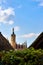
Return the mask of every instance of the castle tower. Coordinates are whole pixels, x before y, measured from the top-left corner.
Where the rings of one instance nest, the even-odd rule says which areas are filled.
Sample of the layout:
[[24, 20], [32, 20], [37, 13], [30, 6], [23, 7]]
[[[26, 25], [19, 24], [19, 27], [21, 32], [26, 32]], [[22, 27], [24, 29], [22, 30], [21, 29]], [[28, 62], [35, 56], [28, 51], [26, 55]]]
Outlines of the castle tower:
[[11, 44], [14, 49], [16, 49], [16, 36], [14, 32], [14, 28], [12, 29], [11, 40]]

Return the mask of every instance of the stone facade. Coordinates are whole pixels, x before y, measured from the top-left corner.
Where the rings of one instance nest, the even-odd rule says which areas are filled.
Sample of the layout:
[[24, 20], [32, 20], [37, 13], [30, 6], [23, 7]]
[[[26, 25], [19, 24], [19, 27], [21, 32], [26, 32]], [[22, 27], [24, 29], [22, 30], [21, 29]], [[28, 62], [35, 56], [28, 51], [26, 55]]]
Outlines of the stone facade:
[[11, 40], [11, 46], [15, 49], [19, 50], [20, 49], [21, 50], [27, 48], [27, 44], [25, 43], [24, 45], [24, 43], [21, 45], [16, 43], [16, 36], [14, 32], [14, 28], [12, 29]]
[[16, 36], [14, 32], [14, 28], [12, 29], [11, 40], [11, 45], [15, 50], [16, 46]]

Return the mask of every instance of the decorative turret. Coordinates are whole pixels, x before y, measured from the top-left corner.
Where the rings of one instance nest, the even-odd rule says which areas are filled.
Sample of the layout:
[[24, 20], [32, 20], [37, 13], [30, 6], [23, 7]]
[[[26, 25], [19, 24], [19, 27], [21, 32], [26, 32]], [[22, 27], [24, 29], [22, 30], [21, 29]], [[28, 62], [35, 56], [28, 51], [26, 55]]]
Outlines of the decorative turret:
[[16, 36], [14, 32], [14, 28], [12, 29], [11, 40], [11, 44], [14, 49], [16, 49]]

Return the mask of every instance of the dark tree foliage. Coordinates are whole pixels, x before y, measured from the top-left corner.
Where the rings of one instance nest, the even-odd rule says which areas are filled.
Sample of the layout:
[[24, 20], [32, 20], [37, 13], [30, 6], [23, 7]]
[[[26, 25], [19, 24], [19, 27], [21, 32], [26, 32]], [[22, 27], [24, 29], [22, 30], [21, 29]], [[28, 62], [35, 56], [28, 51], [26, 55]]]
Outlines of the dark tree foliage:
[[6, 51], [0, 51], [0, 65], [43, 65], [43, 50], [41, 49], [35, 50], [34, 48], [30, 48], [28, 49], [20, 50], [12, 51], [14, 50]]

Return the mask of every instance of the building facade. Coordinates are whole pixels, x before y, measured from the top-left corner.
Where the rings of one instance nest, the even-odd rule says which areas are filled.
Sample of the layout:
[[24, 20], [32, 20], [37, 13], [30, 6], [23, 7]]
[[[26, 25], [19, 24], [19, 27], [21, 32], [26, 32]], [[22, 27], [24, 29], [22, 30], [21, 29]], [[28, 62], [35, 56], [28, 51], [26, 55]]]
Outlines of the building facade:
[[27, 43], [25, 42], [22, 44], [17, 44], [16, 41], [16, 36], [14, 32], [14, 28], [12, 29], [11, 40], [11, 46], [15, 49], [19, 49], [17, 50], [22, 49], [28, 48], [27, 47]]
[[15, 50], [16, 46], [16, 36], [14, 32], [14, 28], [12, 29], [11, 40], [11, 45]]
[[24, 45], [24, 43], [21, 45], [16, 43], [16, 36], [14, 32], [14, 27], [12, 30], [11, 39], [11, 43], [3, 36], [1, 32], [0, 33], [0, 51], [4, 50], [8, 51], [9, 50], [16, 50], [14, 49], [21, 50], [27, 48], [26, 42]]

